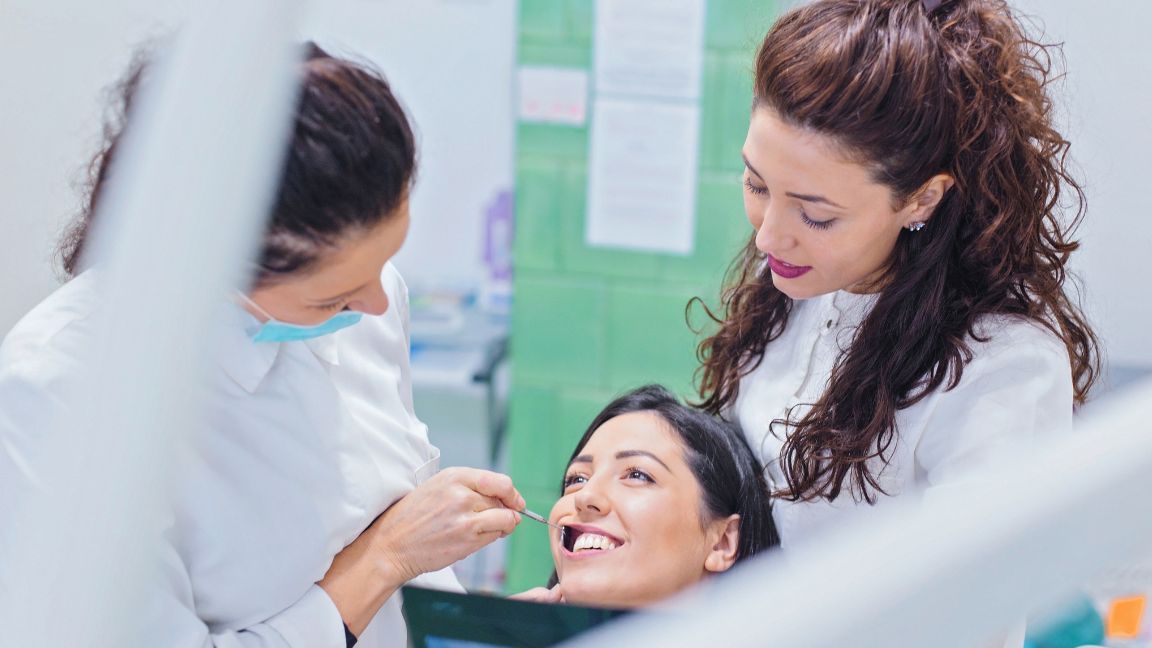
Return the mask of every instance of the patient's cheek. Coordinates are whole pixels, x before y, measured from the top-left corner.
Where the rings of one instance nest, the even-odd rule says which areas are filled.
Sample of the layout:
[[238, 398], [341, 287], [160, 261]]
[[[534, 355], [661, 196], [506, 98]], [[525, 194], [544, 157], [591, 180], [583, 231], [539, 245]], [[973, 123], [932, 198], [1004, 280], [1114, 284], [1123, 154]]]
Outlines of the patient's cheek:
[[571, 498], [568, 496], [561, 496], [554, 505], [551, 510], [548, 517], [550, 522], [555, 524], [562, 515], [567, 511], [571, 509], [570, 503], [567, 501]]

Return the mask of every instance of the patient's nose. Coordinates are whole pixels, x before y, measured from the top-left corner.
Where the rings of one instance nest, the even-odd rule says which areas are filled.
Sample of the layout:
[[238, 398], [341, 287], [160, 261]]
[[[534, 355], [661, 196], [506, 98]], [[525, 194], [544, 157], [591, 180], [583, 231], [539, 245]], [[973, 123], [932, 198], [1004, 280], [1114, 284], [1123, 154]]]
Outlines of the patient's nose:
[[577, 511], [585, 511], [598, 514], [606, 514], [610, 509], [610, 502], [596, 479], [592, 479], [586, 483], [575, 495], [575, 504]]

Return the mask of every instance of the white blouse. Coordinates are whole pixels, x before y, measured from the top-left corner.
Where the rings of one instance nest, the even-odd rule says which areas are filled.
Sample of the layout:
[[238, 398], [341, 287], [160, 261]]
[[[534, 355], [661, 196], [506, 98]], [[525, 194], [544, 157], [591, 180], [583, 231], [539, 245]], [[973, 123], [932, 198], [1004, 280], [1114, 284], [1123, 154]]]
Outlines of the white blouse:
[[[1016, 317], [993, 317], [981, 322], [981, 337], [992, 336], [985, 342], [970, 340], [973, 357], [956, 388], [946, 392], [943, 387], [912, 406], [896, 413], [898, 433], [878, 480], [888, 495], [920, 497], [963, 476], [971, 468], [989, 465], [1003, 457], [1016, 455], [1006, 447], [1041, 443], [1072, 431], [1073, 395], [1070, 360], [1063, 342], [1040, 325]], [[769, 344], [760, 365], [741, 381], [739, 394], [729, 415], [739, 423], [751, 447], [763, 463], [770, 486], [783, 488], [786, 484], [778, 461], [783, 440], [768, 430], [772, 419], [783, 418], [790, 407], [798, 405], [791, 420], [796, 420], [825, 391], [836, 359], [850, 344], [857, 328], [877, 300], [877, 295], [857, 295], [841, 291], [795, 302], [785, 333]], [[837, 524], [846, 515], [864, 513], [872, 507], [849, 493], [847, 486], [835, 501], [792, 502], [782, 499], [774, 500], [774, 520], [785, 549]]]
[[[208, 428], [176, 479], [176, 505], [165, 567], [166, 582], [157, 586], [154, 611], [141, 612], [158, 645], [178, 647], [240, 647], [345, 648], [343, 624], [332, 601], [315, 583], [324, 576], [334, 555], [351, 542], [387, 507], [437, 471], [439, 455], [413, 411], [408, 351], [408, 292], [399, 274], [389, 263], [382, 278], [392, 306], [382, 317], [364, 316], [359, 324], [306, 342], [253, 343], [248, 334], [259, 322], [238, 307], [228, 309], [229, 320], [219, 352]], [[77, 370], [66, 358], [91, 332], [86, 316], [95, 305], [96, 275], [90, 270], [60, 288], [17, 324], [0, 349], [0, 409], [39, 390], [41, 403], [55, 402]], [[406, 634], [397, 596], [392, 596], [363, 633], [357, 646], [379, 648], [406, 645]], [[422, 585], [461, 589], [449, 569], [417, 578]], [[34, 479], [35, 465], [20, 471], [0, 471], [0, 493], [9, 479]], [[24, 425], [35, 426], [49, 416], [24, 406]], [[6, 443], [28, 443], [33, 437], [17, 436]]]

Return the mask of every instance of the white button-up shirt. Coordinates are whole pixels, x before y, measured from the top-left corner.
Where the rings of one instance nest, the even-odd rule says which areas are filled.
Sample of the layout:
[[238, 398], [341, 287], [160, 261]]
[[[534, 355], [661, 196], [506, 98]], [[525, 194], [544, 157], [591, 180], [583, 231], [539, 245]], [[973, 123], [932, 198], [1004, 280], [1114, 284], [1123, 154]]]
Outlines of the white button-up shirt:
[[[1072, 431], [1073, 399], [1070, 360], [1062, 341], [1041, 326], [1019, 318], [991, 317], [982, 322], [980, 331], [987, 341], [968, 340], [974, 355], [957, 387], [948, 391], [942, 388], [896, 414], [898, 433], [878, 480], [887, 495], [920, 497], [962, 477], [966, 471], [1017, 455], [1006, 448], [1041, 442]], [[807, 405], [815, 402], [827, 387], [834, 364], [853, 339], [855, 331], [875, 303], [877, 295], [856, 295], [842, 291], [795, 303], [785, 333], [769, 344], [760, 365], [741, 381], [739, 394], [730, 414], [739, 423], [752, 449], [764, 464], [766, 477], [774, 489], [787, 486], [779, 463], [784, 431], [779, 425], [775, 435], [770, 430], [771, 421], [783, 418], [794, 405], [792, 420], [799, 420]], [[793, 502], [781, 499], [774, 500], [774, 518], [784, 548], [803, 542], [814, 534], [836, 525], [846, 514], [866, 511], [870, 506], [844, 490], [835, 501]]]
[[[160, 646], [345, 648], [343, 625], [333, 602], [315, 583], [325, 575], [334, 555], [355, 539], [381, 512], [437, 470], [439, 451], [429, 443], [426, 429], [413, 412], [408, 354], [408, 292], [399, 274], [389, 263], [381, 276], [392, 307], [381, 317], [365, 316], [358, 324], [331, 335], [303, 342], [253, 343], [249, 336], [259, 322], [238, 307], [229, 310], [214, 376], [208, 427], [176, 474], [176, 504], [164, 568], [166, 579], [154, 596], [159, 612], [142, 613]], [[95, 306], [96, 273], [88, 271], [62, 287], [19, 322], [0, 347], [0, 408], [9, 414], [8, 425], [38, 425], [51, 418], [28, 403], [56, 403], [77, 368], [67, 362], [68, 352], [92, 334], [86, 316]], [[372, 648], [407, 644], [398, 595], [391, 597], [361, 636], [358, 646]], [[460, 589], [450, 569], [418, 578], [423, 585]], [[34, 479], [35, 465], [0, 472], [0, 493], [7, 479]], [[0, 444], [14, 456], [25, 455], [18, 444], [34, 442], [34, 435], [16, 435]]]

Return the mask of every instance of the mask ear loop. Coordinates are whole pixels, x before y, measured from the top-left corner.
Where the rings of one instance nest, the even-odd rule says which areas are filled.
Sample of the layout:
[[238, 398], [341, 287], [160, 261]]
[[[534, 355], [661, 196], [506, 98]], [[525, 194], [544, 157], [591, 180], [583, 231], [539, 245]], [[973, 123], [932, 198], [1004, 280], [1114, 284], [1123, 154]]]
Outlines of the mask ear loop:
[[235, 294], [246, 303], [255, 309], [269, 320], [276, 320], [273, 316], [251, 299], [241, 291], [237, 290]]

